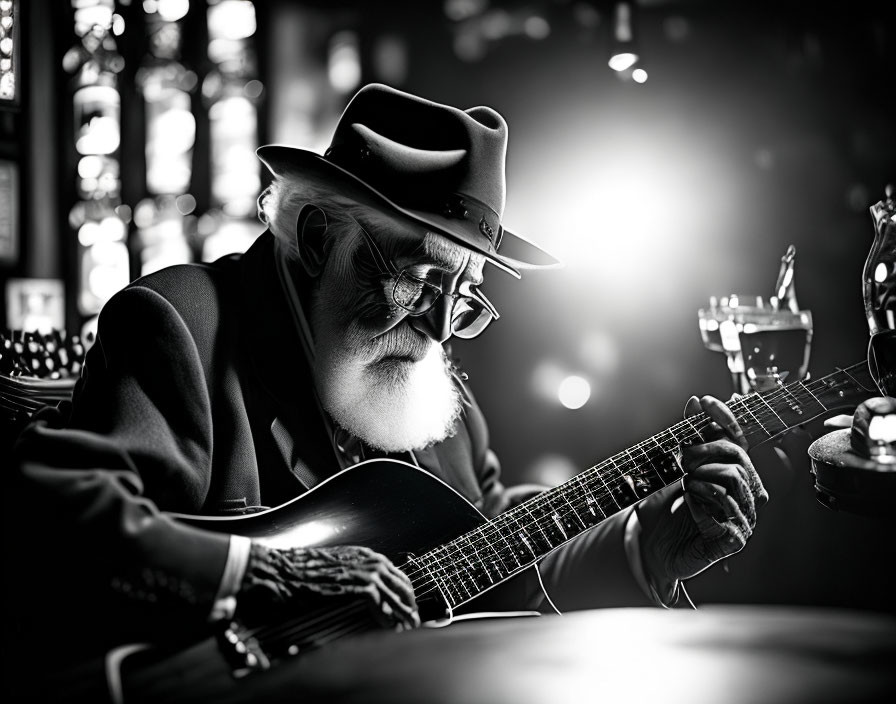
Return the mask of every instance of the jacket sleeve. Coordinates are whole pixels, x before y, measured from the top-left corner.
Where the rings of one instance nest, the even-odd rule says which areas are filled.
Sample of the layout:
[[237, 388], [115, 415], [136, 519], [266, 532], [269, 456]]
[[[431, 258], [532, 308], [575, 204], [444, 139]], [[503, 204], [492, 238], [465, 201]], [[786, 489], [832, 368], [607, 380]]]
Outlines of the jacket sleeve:
[[191, 333], [171, 304], [153, 290], [137, 286], [123, 290], [106, 305], [100, 317], [97, 341], [90, 351], [72, 403], [38, 413], [16, 443], [12, 478], [20, 509], [21, 539], [14, 541], [26, 574], [30, 600], [47, 602], [34, 612], [63, 621], [92, 620], [98, 639], [146, 638], [175, 627], [178, 632], [201, 627], [209, 616], [227, 559], [229, 536], [190, 528], [170, 518], [163, 511], [194, 513], [200, 510], [210, 482], [212, 442], [210, 405], [204, 371]]
[[[634, 575], [626, 549], [626, 528], [632, 513], [632, 508], [616, 514], [552, 552], [539, 562], [539, 570], [544, 588], [556, 608], [561, 611], [608, 607], [624, 607], [649, 606], [653, 604]], [[533, 484], [505, 487], [501, 480], [501, 468], [497, 455], [490, 449], [487, 425], [469, 390], [464, 388], [468, 403], [466, 418], [472, 446], [475, 470], [483, 495], [483, 511], [488, 517], [492, 517], [548, 488]]]

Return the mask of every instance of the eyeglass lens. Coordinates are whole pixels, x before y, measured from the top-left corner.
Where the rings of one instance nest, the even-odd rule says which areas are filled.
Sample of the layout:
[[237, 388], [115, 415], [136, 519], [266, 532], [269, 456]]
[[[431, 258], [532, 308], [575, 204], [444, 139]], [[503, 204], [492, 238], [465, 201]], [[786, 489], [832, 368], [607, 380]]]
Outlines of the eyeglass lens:
[[[414, 315], [422, 315], [432, 308], [442, 293], [438, 288], [428, 283], [410, 276], [402, 270], [393, 288], [393, 298], [398, 305]], [[491, 312], [479, 301], [474, 298], [461, 296], [455, 298], [452, 314], [452, 330], [455, 335], [464, 338], [474, 337], [484, 330], [493, 317]]]

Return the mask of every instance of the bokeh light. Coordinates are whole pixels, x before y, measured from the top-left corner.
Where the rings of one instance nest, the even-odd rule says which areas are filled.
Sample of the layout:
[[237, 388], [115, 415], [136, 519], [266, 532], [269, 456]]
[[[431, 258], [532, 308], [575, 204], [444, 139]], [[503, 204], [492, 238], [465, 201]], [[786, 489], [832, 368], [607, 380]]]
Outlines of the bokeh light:
[[581, 376], [571, 375], [563, 379], [557, 391], [558, 398], [563, 406], [571, 410], [575, 410], [583, 407], [588, 401], [591, 395], [591, 387], [588, 381]]

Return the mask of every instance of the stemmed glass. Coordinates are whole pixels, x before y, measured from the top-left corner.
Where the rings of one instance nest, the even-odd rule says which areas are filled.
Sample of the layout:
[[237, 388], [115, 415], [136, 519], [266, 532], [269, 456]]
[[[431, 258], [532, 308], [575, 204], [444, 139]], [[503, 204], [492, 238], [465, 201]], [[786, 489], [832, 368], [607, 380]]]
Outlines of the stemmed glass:
[[804, 378], [807, 372], [813, 331], [811, 311], [795, 309], [796, 305], [782, 309], [778, 298], [774, 296], [768, 299], [755, 295], [732, 294], [721, 298], [711, 297], [709, 307], [698, 310], [699, 327], [704, 344], [710, 350], [725, 353], [736, 392], [741, 394], [769, 390], [785, 382]]

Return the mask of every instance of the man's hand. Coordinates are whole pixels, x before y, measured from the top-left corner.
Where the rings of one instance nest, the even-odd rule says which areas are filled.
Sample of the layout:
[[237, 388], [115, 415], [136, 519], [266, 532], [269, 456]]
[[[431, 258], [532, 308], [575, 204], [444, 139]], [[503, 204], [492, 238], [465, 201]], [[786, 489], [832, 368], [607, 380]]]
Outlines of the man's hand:
[[385, 627], [400, 630], [415, 628], [420, 625], [412, 584], [406, 575], [395, 567], [391, 561], [383, 555], [365, 547], [355, 546], [338, 546], [326, 548], [294, 548], [285, 550], [273, 549], [253, 543], [248, 566], [237, 598], [239, 610], [258, 618], [278, 607], [296, 608], [304, 603], [319, 603], [319, 597], [342, 596], [356, 596], [368, 600], [379, 623]]
[[714, 397], [690, 398], [684, 412], [687, 417], [703, 411], [713, 422], [708, 429], [700, 432], [707, 440], [701, 444], [682, 447], [682, 465], [685, 472], [683, 502], [680, 483], [669, 487], [644, 500], [637, 509], [642, 528], [641, 548], [645, 571], [665, 602], [677, 581], [694, 576], [715, 562], [743, 549], [755, 526], [757, 509], [767, 502], [768, 495], [746, 451], [747, 445], [740, 426], [727, 406]]

